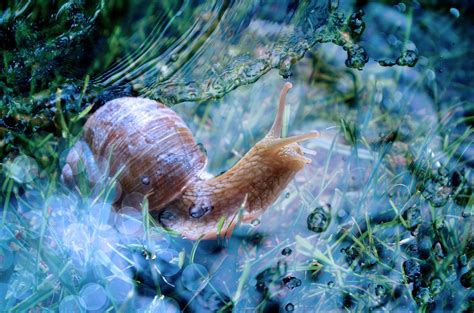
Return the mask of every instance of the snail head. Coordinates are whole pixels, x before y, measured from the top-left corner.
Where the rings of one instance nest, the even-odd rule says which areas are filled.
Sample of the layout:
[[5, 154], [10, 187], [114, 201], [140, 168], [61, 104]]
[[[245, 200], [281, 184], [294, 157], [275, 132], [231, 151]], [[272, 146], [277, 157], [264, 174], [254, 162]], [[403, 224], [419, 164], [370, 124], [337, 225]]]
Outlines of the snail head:
[[305, 140], [318, 137], [321, 135], [316, 131], [284, 138], [281, 137], [285, 107], [285, 99], [288, 92], [292, 87], [292, 83], [286, 82], [281, 92], [279, 100], [278, 110], [274, 121], [272, 127], [266, 136], [253, 147], [261, 159], [271, 161], [274, 167], [279, 164], [292, 170], [297, 171], [301, 170], [307, 164], [312, 160], [304, 156], [303, 148], [297, 143]]

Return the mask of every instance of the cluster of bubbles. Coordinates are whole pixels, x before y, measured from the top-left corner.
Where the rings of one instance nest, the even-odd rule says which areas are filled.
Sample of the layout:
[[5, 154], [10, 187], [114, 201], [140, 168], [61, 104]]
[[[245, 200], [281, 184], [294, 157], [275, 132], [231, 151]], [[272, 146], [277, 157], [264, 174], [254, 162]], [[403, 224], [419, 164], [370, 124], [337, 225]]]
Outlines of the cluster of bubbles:
[[[155, 272], [157, 285], [170, 280], [180, 272], [183, 266], [179, 261], [179, 253], [170, 247], [170, 237], [159, 228], [149, 227], [140, 208], [124, 207], [117, 211], [104, 197], [81, 197], [67, 189], [60, 188], [52, 193], [48, 193], [48, 188], [38, 177], [38, 168], [34, 160], [24, 156], [20, 156], [4, 164], [6, 176], [17, 191], [11, 198], [3, 214], [0, 236], [0, 297], [5, 300], [0, 305], [0, 310], [26, 310], [31, 305], [39, 308], [43, 305], [55, 308], [60, 312], [103, 311], [111, 307], [124, 307], [152, 312], [179, 312], [179, 306], [174, 299], [155, 293], [152, 297], [141, 294], [136, 284], [135, 277], [140, 271], [151, 270]], [[208, 275], [206, 269], [197, 265], [190, 265], [183, 270], [183, 285], [193, 291], [201, 285], [195, 271], [204, 277]]]
[[[29, 157], [21, 156], [3, 164], [7, 180], [16, 191], [0, 221], [6, 225], [0, 232], [0, 296], [6, 300], [0, 304], [0, 310], [20, 310], [44, 306], [54, 308], [61, 312], [101, 311], [120, 308], [150, 312], [180, 312], [180, 306], [200, 306], [202, 310], [211, 312], [226, 307], [231, 308], [233, 301], [227, 296], [209, 289], [210, 274], [204, 265], [192, 262], [187, 264], [184, 250], [179, 238], [174, 239], [160, 227], [156, 227], [146, 211], [146, 203], [141, 195], [136, 193], [120, 195], [120, 188], [116, 188], [117, 182], [107, 179], [95, 181], [92, 189], [71, 190], [60, 183], [54, 192], [48, 192], [49, 184], [41, 180], [36, 162]], [[79, 171], [76, 177], [79, 182], [84, 174], [85, 182], [93, 183], [87, 179], [87, 173]]]

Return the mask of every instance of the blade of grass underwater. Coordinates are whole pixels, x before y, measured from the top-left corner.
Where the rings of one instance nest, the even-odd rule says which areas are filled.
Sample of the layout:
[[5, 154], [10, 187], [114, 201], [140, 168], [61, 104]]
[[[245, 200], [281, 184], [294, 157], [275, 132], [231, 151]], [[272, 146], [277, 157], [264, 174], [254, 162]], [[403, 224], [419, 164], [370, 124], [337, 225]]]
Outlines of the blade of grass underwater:
[[194, 260], [197, 249], [203, 237], [202, 235], [199, 239], [194, 242], [189, 258], [189, 262], [190, 264], [194, 263]]
[[1, 228], [3, 228], [5, 226], [6, 218], [10, 202], [11, 192], [12, 194], [13, 188], [13, 179], [9, 178], [7, 178], [4, 183], [2, 189], [5, 190], [6, 188], [6, 196], [4, 202], [3, 208], [2, 221]]
[[[71, 123], [75, 123], [86, 117], [93, 107], [93, 104], [92, 104], [88, 106], [77, 115], [71, 118]], [[77, 105], [80, 106], [88, 86], [89, 85], [90, 75], [86, 75], [83, 86], [82, 90], [77, 101]]]

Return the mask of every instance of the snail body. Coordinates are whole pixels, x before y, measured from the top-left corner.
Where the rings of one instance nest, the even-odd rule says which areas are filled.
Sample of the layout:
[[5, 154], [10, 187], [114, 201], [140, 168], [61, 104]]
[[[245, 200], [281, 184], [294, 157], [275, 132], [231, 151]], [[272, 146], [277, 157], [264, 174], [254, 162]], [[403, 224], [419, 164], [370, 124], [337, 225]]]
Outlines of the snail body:
[[[297, 172], [303, 168], [311, 160], [306, 158], [297, 142], [317, 137], [318, 133], [314, 132], [281, 139], [281, 133], [286, 94], [291, 87], [291, 83], [286, 83], [281, 93], [278, 111], [270, 132], [230, 169], [218, 177], [206, 178], [203, 174], [207, 159], [195, 141], [191, 132], [184, 122], [174, 111], [155, 101], [141, 98], [120, 98], [110, 101], [91, 115], [85, 125], [83, 138], [69, 152], [62, 175], [65, 182], [72, 183], [81, 163], [93, 180], [99, 180], [105, 170], [110, 177], [118, 175], [118, 181], [123, 194], [140, 193], [147, 197], [151, 215], [157, 218], [158, 222], [166, 228], [177, 232], [189, 239], [211, 239], [222, 234], [228, 234], [238, 222], [237, 213], [242, 212], [240, 217], [243, 222], [251, 221], [263, 213], [278, 197]], [[216, 226], [220, 223], [220, 234]]]

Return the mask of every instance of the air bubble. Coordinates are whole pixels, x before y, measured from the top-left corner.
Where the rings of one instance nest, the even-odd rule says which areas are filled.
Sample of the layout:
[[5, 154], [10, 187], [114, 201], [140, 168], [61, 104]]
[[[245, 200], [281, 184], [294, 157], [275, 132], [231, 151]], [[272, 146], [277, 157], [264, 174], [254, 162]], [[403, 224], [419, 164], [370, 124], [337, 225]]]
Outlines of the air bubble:
[[84, 302], [80, 297], [74, 295], [70, 295], [65, 297], [61, 300], [61, 301], [59, 305], [59, 312], [61, 313], [80, 312], [84, 311], [85, 307], [85, 303]]
[[142, 205], [144, 200], [144, 195], [140, 193], [136, 192], [132, 192], [125, 195], [124, 199], [122, 201], [121, 206], [124, 207], [131, 207], [139, 209]]
[[172, 62], [176, 62], [179, 58], [179, 54], [175, 54], [177, 53], [173, 54], [170, 56], [170, 61]]
[[397, 4], [396, 6], [399, 11], [403, 13], [406, 12], [406, 6], [405, 4], [401, 2], [402, 3]]
[[150, 180], [149, 176], [142, 176], [141, 179], [141, 183], [144, 185], [148, 186], [150, 184]]
[[285, 308], [286, 312], [293, 312], [294, 310], [294, 305], [291, 303], [287, 303], [289, 304], [286, 304]]
[[450, 8], [449, 12], [451, 12], [449, 13], [455, 17], [455, 18], [459, 18], [460, 14], [459, 10], [456, 8]]
[[107, 302], [107, 298], [105, 289], [100, 284], [94, 283], [87, 284], [81, 289], [80, 294], [82, 300], [86, 309], [91, 311], [95, 311], [103, 309]]
[[19, 300], [23, 300], [29, 296], [33, 293], [33, 288], [35, 285], [34, 283], [36, 280], [33, 274], [29, 272], [25, 272], [20, 274], [19, 275], [16, 279], [16, 284], [14, 290], [12, 290], [13, 294], [14, 297]]
[[189, 264], [183, 271], [181, 278], [182, 283], [184, 287], [190, 291], [195, 292], [204, 287], [207, 282], [209, 278], [209, 274], [207, 270], [203, 265], [197, 264]]
[[286, 247], [282, 250], [281, 254], [285, 256], [287, 256], [291, 255], [292, 251], [291, 248], [287, 247]]
[[331, 221], [331, 219], [330, 212], [326, 211], [323, 207], [317, 207], [308, 215], [307, 220], [307, 228], [311, 231], [319, 233], [324, 232], [328, 227]]
[[375, 293], [377, 297], [381, 297], [385, 295], [385, 287], [382, 285], [377, 285], [375, 289]]
[[126, 278], [114, 277], [107, 284], [107, 290], [109, 295], [113, 300], [121, 302], [125, 301], [131, 298], [134, 294], [134, 284], [130, 279]]
[[42, 196], [41, 192], [40, 192], [36, 190], [27, 190], [18, 203], [18, 209], [19, 213], [23, 214], [32, 210], [38, 210], [42, 209], [44, 202], [43, 196]]
[[63, 241], [64, 245], [68, 248], [73, 252], [78, 252], [85, 253], [89, 248], [90, 242], [90, 238], [88, 228], [85, 224], [79, 223], [73, 223], [65, 230]]
[[115, 225], [119, 232], [125, 235], [132, 235], [138, 232], [142, 227], [142, 216], [141, 212], [131, 207], [123, 207], [115, 217]]
[[97, 229], [96, 235], [94, 243], [95, 247], [104, 253], [109, 253], [114, 250], [115, 245], [118, 243], [119, 239], [117, 232], [117, 230], [113, 228], [113, 226], [107, 224], [103, 224], [100, 228]]
[[156, 251], [156, 258], [154, 263], [159, 271], [163, 276], [172, 276], [180, 271], [179, 263], [179, 259], [178, 252], [174, 250], [170, 249], [164, 249]]
[[111, 211], [111, 209], [110, 205], [102, 203], [95, 205], [91, 207], [89, 215], [89, 220], [90, 218], [91, 223], [97, 226], [103, 225], [107, 223], [109, 219]]
[[35, 179], [38, 174], [38, 166], [35, 160], [25, 155], [22, 155], [17, 157], [12, 161], [5, 164], [7, 175], [12, 179], [19, 183], [30, 183]]
[[255, 227], [259, 225], [261, 224], [259, 223], [261, 223], [259, 219], [256, 219], [252, 221], [251, 224], [251, 225]]
[[154, 252], [160, 249], [165, 249], [169, 247], [170, 245], [170, 238], [168, 234], [155, 231], [156, 230], [150, 230], [149, 233], [147, 244], [147, 248], [153, 252]]

